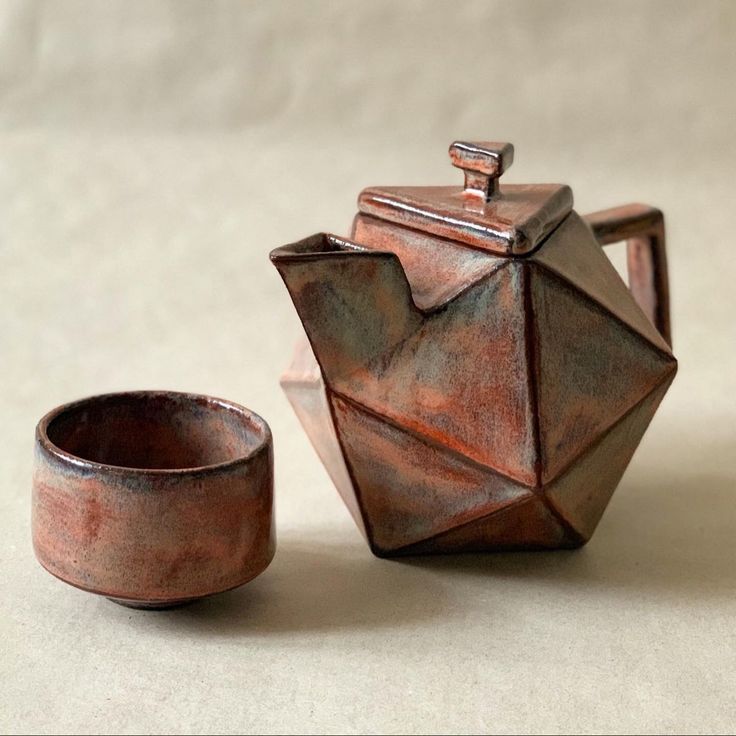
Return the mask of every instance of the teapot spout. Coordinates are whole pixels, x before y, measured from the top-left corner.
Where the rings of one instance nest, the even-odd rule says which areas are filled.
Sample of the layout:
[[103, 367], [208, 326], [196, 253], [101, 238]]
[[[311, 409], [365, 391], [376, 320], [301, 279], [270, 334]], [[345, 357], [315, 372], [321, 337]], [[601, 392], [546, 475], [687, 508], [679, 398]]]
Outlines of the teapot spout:
[[285, 283], [327, 382], [337, 390], [349, 376], [365, 369], [419, 327], [423, 318], [412, 299], [410, 287], [398, 257], [394, 253], [369, 250], [348, 240], [324, 233], [320, 233], [293, 244], [277, 248], [269, 256]]

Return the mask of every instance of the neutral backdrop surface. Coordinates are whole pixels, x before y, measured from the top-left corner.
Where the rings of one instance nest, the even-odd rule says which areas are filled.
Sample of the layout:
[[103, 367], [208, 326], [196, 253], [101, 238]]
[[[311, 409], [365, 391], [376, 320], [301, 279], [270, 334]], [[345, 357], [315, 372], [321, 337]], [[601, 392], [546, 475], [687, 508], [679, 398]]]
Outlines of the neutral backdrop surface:
[[[736, 2], [173, 2], [0, 0], [0, 729], [4, 732], [594, 732], [701, 733], [736, 727], [736, 241], [734, 235], [736, 156]], [[589, 546], [577, 552], [384, 561], [371, 556], [277, 385], [301, 327], [267, 254], [271, 248], [321, 230], [347, 234], [359, 189], [372, 184], [447, 184], [459, 181], [445, 151], [455, 138], [509, 140], [517, 147], [508, 182], [569, 182], [580, 213], [632, 201], [656, 204], [667, 216], [675, 348], [681, 370]], [[244, 403], [269, 419], [275, 438], [279, 550], [266, 574], [240, 590], [174, 612], [134, 612], [65, 586], [35, 564], [29, 533], [32, 438], [37, 418], [59, 403], [93, 393], [132, 388], [165, 388], [205, 392]]]

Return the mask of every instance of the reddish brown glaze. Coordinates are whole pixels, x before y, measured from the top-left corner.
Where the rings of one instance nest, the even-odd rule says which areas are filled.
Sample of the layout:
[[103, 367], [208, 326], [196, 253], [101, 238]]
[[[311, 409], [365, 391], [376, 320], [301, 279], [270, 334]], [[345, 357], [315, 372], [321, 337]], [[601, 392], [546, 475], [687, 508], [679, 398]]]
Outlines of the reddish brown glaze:
[[57, 408], [45, 416], [37, 427], [32, 519], [34, 549], [41, 564], [51, 573], [74, 586], [138, 607], [166, 607], [237, 587], [265, 570], [275, 552], [272, 491], [272, 442], [269, 428], [261, 418], [236, 404], [205, 396], [170, 392], [131, 392], [93, 397]]
[[632, 290], [621, 280], [587, 222], [573, 211], [570, 190], [560, 185], [497, 186], [497, 179], [512, 160], [513, 148], [501, 143], [452, 144], [452, 162], [466, 171], [466, 188], [374, 188], [361, 193], [351, 241], [322, 233], [270, 254], [292, 297], [309, 339], [282, 383], [305, 428], [374, 551], [380, 555], [498, 549], [574, 547], [588, 540], [677, 369], [669, 339], [663, 221], [630, 207], [589, 218], [603, 242], [627, 238], [638, 244], [635, 258], [655, 265], [632, 267]]
[[499, 178], [513, 162], [514, 149], [510, 143], [469, 143], [457, 141], [449, 147], [452, 164], [465, 171], [465, 186], [425, 187], [373, 187], [365, 190], [359, 195], [358, 204], [361, 213], [439, 237], [455, 241], [482, 251], [503, 256], [528, 254], [533, 251], [572, 209], [572, 192], [568, 186], [557, 184], [513, 185], [500, 186]]

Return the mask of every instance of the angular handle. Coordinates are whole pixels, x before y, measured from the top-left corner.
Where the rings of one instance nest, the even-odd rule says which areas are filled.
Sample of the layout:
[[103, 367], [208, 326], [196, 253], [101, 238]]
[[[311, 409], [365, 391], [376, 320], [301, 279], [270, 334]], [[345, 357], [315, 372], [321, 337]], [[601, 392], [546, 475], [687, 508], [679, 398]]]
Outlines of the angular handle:
[[666, 256], [664, 218], [662, 212], [654, 207], [638, 204], [631, 204], [587, 214], [584, 218], [601, 244], [605, 245], [623, 241], [627, 241], [627, 261], [629, 286], [636, 301], [670, 346], [672, 346], [669, 301], [669, 289]]

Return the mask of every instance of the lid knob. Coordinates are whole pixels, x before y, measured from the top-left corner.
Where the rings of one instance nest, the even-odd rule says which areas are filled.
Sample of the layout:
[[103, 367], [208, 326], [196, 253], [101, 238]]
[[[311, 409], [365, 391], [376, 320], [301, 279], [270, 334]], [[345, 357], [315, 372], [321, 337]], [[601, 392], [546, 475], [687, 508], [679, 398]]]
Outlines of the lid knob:
[[506, 142], [469, 142], [455, 141], [449, 148], [450, 157], [453, 165], [464, 170], [465, 176], [465, 194], [482, 198], [487, 202], [499, 194], [499, 186], [498, 179], [513, 162], [514, 151], [513, 144]]

